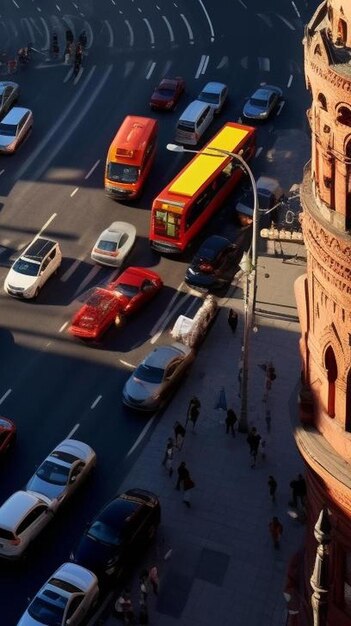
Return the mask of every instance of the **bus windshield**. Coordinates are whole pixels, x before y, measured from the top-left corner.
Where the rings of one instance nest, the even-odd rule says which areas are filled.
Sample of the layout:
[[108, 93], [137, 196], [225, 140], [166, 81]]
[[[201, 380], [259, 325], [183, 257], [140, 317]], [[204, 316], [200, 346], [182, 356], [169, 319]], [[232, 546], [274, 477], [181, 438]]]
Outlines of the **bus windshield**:
[[155, 231], [157, 234], [166, 236], [172, 238], [178, 238], [180, 234], [180, 224], [181, 220], [180, 216], [170, 211], [166, 210], [159, 210], [161, 209], [155, 211]]
[[119, 163], [109, 162], [107, 166], [107, 178], [110, 180], [123, 183], [134, 183], [138, 181], [139, 175], [139, 168], [135, 166], [131, 166], [124, 164]]

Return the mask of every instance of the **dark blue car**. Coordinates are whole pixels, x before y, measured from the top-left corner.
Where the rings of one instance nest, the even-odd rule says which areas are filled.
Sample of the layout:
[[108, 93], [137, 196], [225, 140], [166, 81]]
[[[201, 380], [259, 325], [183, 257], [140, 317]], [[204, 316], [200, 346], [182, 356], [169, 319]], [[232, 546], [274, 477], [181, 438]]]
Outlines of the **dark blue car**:
[[241, 254], [239, 247], [231, 242], [226, 238], [218, 235], [214, 235], [205, 240], [195, 255], [185, 274], [185, 282], [190, 286], [202, 290], [214, 290], [229, 285], [236, 270]]

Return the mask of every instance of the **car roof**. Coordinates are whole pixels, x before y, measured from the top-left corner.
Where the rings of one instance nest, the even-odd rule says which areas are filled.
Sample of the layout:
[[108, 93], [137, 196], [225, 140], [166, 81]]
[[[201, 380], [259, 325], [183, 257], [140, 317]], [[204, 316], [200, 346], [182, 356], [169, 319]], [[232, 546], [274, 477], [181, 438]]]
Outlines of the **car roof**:
[[117, 496], [104, 507], [100, 512], [95, 519], [103, 521], [106, 523], [113, 523], [114, 526], [119, 525], [124, 525], [128, 518], [136, 512], [142, 505], [138, 502], [134, 502], [130, 500], [126, 500], [118, 496]]
[[206, 239], [201, 246], [197, 254], [201, 254], [201, 250], [207, 250], [211, 249], [215, 253], [216, 253], [225, 248], [232, 243], [227, 238], [217, 235], [213, 235]]
[[177, 83], [178, 85], [179, 80], [175, 78], [168, 78], [166, 77], [162, 79], [159, 84], [159, 87], [176, 87]]
[[212, 81], [210, 82], [209, 82], [203, 87], [202, 92], [217, 94], [221, 92], [226, 86], [224, 83], [216, 82]]
[[41, 237], [37, 237], [37, 238], [33, 240], [22, 254], [21, 257], [32, 258], [36, 260], [40, 260], [46, 256], [52, 249], [57, 243], [56, 241]]
[[30, 492], [21, 491], [17, 491], [4, 502], [0, 509], [0, 527], [9, 530], [15, 530], [19, 523], [30, 510], [39, 502], [39, 498]]
[[179, 349], [171, 345], [161, 346], [157, 347], [151, 352], [147, 356], [144, 361], [148, 365], [152, 367], [164, 368], [168, 363], [176, 357], [181, 355], [184, 356], [184, 353]]
[[189, 104], [180, 116], [179, 120], [188, 121], [192, 121], [197, 115], [201, 115], [210, 105], [208, 103], [198, 100], [194, 100]]
[[27, 112], [32, 113], [29, 109], [21, 107], [13, 107], [6, 115], [1, 121], [1, 123], [10, 124], [14, 124], [12, 125], [18, 124]]
[[265, 88], [258, 88], [254, 93], [251, 98], [255, 98], [267, 100], [268, 99], [272, 92], [273, 91]]

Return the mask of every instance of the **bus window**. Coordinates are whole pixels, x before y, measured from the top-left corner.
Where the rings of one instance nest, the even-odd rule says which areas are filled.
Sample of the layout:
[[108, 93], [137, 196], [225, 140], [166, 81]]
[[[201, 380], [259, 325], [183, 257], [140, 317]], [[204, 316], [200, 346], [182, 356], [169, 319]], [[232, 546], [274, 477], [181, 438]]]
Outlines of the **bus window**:
[[178, 238], [180, 234], [180, 225], [181, 221], [180, 216], [169, 211], [161, 210], [157, 210], [155, 214], [155, 232], [160, 235], [162, 235], [173, 238]]

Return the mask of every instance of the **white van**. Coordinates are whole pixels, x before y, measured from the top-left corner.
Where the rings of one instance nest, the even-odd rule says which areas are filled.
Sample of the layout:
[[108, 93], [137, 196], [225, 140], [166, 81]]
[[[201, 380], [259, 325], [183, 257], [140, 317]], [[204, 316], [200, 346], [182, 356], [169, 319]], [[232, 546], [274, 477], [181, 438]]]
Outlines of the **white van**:
[[191, 103], [185, 110], [180, 117], [177, 123], [176, 128], [175, 141], [180, 144], [197, 145], [205, 131], [213, 120], [214, 116], [214, 109], [210, 104], [196, 100]]

